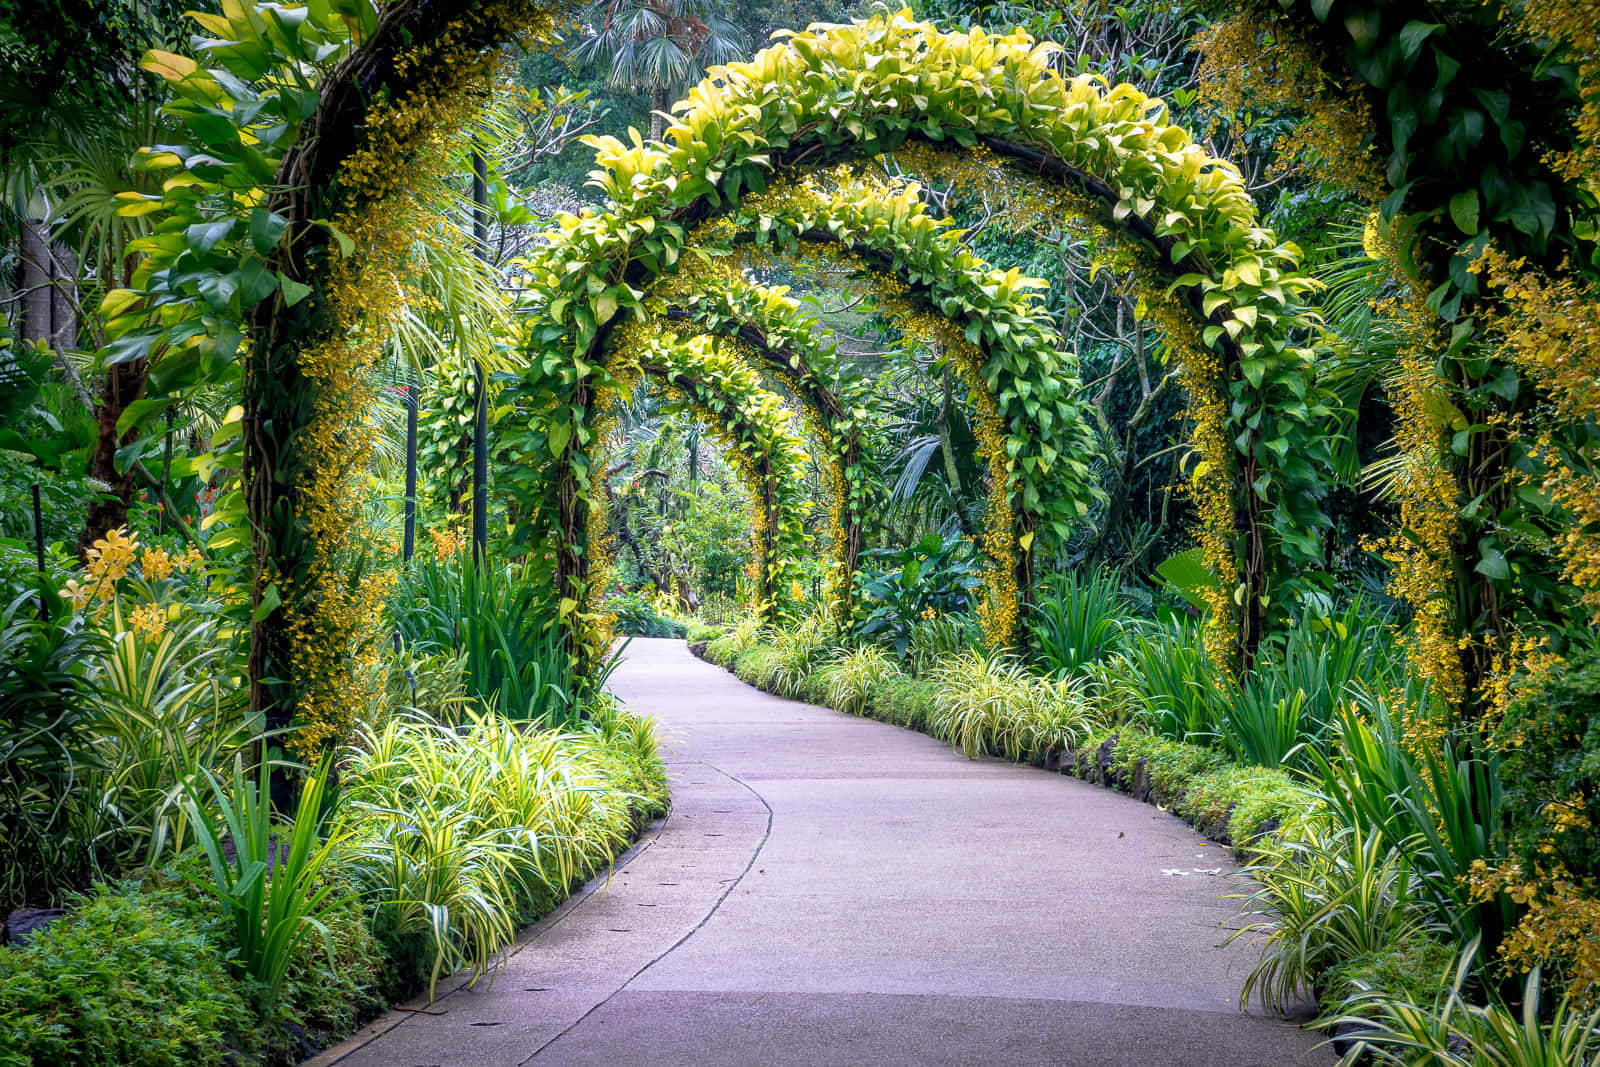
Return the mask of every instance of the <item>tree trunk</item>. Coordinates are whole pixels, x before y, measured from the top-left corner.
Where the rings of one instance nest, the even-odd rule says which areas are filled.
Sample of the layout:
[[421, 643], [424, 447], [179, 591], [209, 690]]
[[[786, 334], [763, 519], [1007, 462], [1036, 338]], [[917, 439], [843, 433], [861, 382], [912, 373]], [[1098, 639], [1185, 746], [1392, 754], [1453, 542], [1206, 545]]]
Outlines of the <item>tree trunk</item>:
[[138, 431], [132, 430], [118, 436], [117, 423], [127, 407], [144, 394], [147, 379], [148, 361], [140, 359], [133, 362], [113, 365], [107, 369], [103, 392], [96, 406], [97, 433], [87, 472], [90, 477], [104, 483], [107, 489], [90, 503], [78, 546], [79, 557], [84, 558], [89, 548], [109, 530], [126, 524], [133, 493], [133, 477], [131, 469], [118, 472], [115, 461], [117, 450], [135, 440]]
[[662, 87], [651, 91], [652, 110], [650, 121], [650, 138], [654, 140], [660, 140], [664, 133], [666, 122], [665, 114], [670, 108], [673, 101], [668, 88]]
[[19, 339], [26, 343], [41, 341], [50, 342], [52, 331], [52, 285], [51, 268], [52, 260], [47, 233], [41, 223], [29, 220], [23, 222], [21, 240], [21, 289], [22, 305], [18, 329]]
[[58, 352], [79, 347], [79, 327], [77, 311], [77, 263], [75, 254], [65, 244], [57, 243], [53, 246], [49, 265], [51, 276], [51, 323], [50, 346]]

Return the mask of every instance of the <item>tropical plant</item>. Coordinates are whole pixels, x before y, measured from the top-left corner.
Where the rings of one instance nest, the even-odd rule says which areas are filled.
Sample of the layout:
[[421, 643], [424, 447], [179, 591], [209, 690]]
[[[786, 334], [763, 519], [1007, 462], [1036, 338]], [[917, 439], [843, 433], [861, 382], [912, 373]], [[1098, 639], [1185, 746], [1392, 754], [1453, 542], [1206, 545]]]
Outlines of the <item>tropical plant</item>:
[[974, 595], [981, 584], [978, 566], [973, 562], [970, 544], [961, 538], [930, 533], [915, 545], [899, 551], [873, 550], [863, 555], [883, 560], [891, 565], [889, 570], [859, 576], [858, 602], [865, 614], [854, 627], [858, 636], [889, 643], [903, 660], [907, 656], [916, 622], [939, 615], [965, 612], [973, 606]]
[[210, 796], [203, 795], [198, 784], [190, 783], [186, 803], [190, 825], [209, 863], [212, 889], [231, 919], [237, 950], [229, 961], [237, 972], [257, 980], [268, 1004], [275, 1000], [301, 943], [314, 931], [326, 937], [326, 929], [315, 916], [334, 888], [322, 873], [340, 843], [338, 835], [319, 841], [318, 826], [330, 764], [326, 763], [303, 783], [292, 824], [274, 826], [269, 788], [272, 775], [256, 774], [253, 782], [246, 777], [242, 758], [234, 758], [231, 789], [206, 770], [203, 775]]
[[[706, 67], [746, 58], [750, 41], [742, 29], [729, 18], [727, 8], [714, 0], [595, 0], [577, 16], [583, 32], [570, 54], [575, 63], [605, 66], [608, 85], [626, 86], [651, 93], [657, 111], [664, 112], [673, 99], [702, 76]], [[660, 137], [663, 120], [652, 116], [651, 137]]]
[[1475, 939], [1463, 948], [1452, 980], [1434, 1004], [1395, 999], [1374, 988], [1361, 991], [1343, 1003], [1343, 1014], [1327, 1022], [1342, 1029], [1352, 1044], [1340, 1061], [1340, 1067], [1374, 1062], [1411, 1067], [1591, 1067], [1600, 1062], [1600, 1008], [1585, 1010], [1572, 998], [1564, 995], [1547, 1015], [1541, 1004], [1541, 970], [1536, 966], [1525, 978], [1520, 1012], [1493, 999], [1481, 1005], [1470, 1002], [1465, 993], [1480, 949]]
[[931, 733], [950, 742], [970, 760], [994, 750], [1015, 761], [1043, 755], [1053, 748], [1062, 748], [1088, 733], [1089, 719], [1080, 683], [1040, 678], [1008, 654], [972, 651], [957, 655], [930, 676], [938, 688], [929, 722]]
[[1113, 574], [1098, 570], [1079, 575], [1064, 574], [1051, 576], [1038, 591], [1029, 609], [1029, 642], [1035, 656], [1048, 671], [1059, 676], [1073, 673], [1090, 663], [1099, 662], [1124, 645], [1133, 606]]
[[612, 617], [614, 630], [620, 634], [653, 638], [683, 638], [687, 632], [687, 625], [681, 621], [664, 614], [658, 605], [642, 592], [612, 594], [605, 599], [604, 608]]
[[1409, 936], [1423, 925], [1413, 898], [1413, 875], [1403, 847], [1387, 843], [1381, 835], [1314, 817], [1299, 825], [1296, 839], [1261, 844], [1259, 858], [1242, 873], [1255, 887], [1246, 899], [1243, 914], [1249, 921], [1229, 936], [1229, 940], [1264, 935], [1260, 959], [1245, 980], [1240, 1001], [1245, 1008], [1256, 994], [1267, 1008], [1282, 1012], [1293, 1002], [1299, 990], [1312, 991], [1321, 973], [1340, 963], [1380, 950]]
[[[630, 796], [613, 782], [615, 768], [596, 737], [522, 728], [494, 715], [470, 711], [459, 729], [402, 713], [378, 730], [360, 732], [342, 783], [341, 834], [350, 838], [341, 853], [341, 866], [369, 893], [379, 931], [389, 938], [423, 937], [426, 946], [424, 968], [432, 991], [439, 977], [466, 965], [481, 977], [511, 941], [517, 924], [619, 850], [627, 836]], [[637, 733], [630, 739], [636, 750], [643, 740]]]
[[1429, 907], [1433, 921], [1454, 930], [1462, 943], [1476, 937], [1496, 941], [1516, 920], [1516, 906], [1503, 890], [1474, 901], [1469, 877], [1476, 863], [1494, 865], [1504, 858], [1506, 845], [1498, 814], [1504, 809], [1498, 757], [1479, 744], [1468, 748], [1458, 739], [1446, 738], [1422, 757], [1411, 753], [1402, 737], [1399, 717], [1386, 698], [1367, 698], [1336, 713], [1337, 738], [1330, 757], [1314, 756], [1330, 813], [1343, 825], [1381, 839], [1387, 848], [1405, 849], [1417, 874], [1416, 893]]
[[389, 613], [403, 641], [423, 654], [444, 653], [460, 658], [466, 691], [482, 708], [493, 708], [510, 719], [551, 724], [571, 723], [577, 715], [583, 682], [574, 677], [567, 637], [556, 623], [557, 613], [550, 589], [532, 563], [472, 562], [463, 551], [443, 557], [417, 556], [390, 598]]
[[912, 623], [910, 629], [909, 660], [914, 672], [920, 675], [929, 673], [947, 658], [963, 652], [984, 647], [985, 639], [982, 627], [977, 618], [970, 614], [936, 614], [930, 617], [920, 618]]
[[87, 667], [96, 681], [94, 728], [101, 767], [92, 778], [95, 791], [115, 817], [117, 848], [131, 859], [153, 864], [167, 848], [182, 851], [193, 838], [183, 798], [196, 777], [225, 766], [258, 734], [246, 712], [242, 683], [244, 669], [231, 628], [205, 607], [173, 603], [145, 589], [144, 603], [117, 598], [103, 623], [110, 644], [103, 656], [92, 659]]
[[708, 642], [707, 654], [713, 661], [726, 666], [731, 666], [739, 656], [760, 642], [762, 630], [761, 618], [753, 615], [748, 615], [738, 619], [720, 635]]
[[738, 662], [741, 673], [748, 681], [779, 696], [796, 699], [804, 697], [814, 671], [838, 636], [835, 622], [826, 609], [820, 609], [790, 625], [763, 630], [761, 643], [747, 649]]
[[44, 585], [17, 596], [0, 610], [0, 725], [0, 828], [7, 845], [0, 853], [0, 909], [29, 903], [56, 904], [67, 889], [82, 888], [100, 867], [96, 844], [110, 817], [85, 788], [100, 763], [93, 732], [93, 685], [83, 677], [81, 663], [105, 649], [104, 636], [71, 615], [54, 589]]
[[1201, 629], [1193, 623], [1181, 623], [1131, 635], [1128, 646], [1108, 663], [1102, 682], [1112, 702], [1123, 702], [1136, 709], [1135, 715], [1155, 732], [1176, 741], [1214, 742], [1220, 733], [1219, 716], [1226, 699], [1227, 685], [1202, 643]]
[[890, 679], [902, 675], [898, 662], [879, 646], [868, 645], [863, 647], [834, 649], [831, 659], [817, 672], [817, 683], [828, 705], [845, 714], [862, 714], [874, 690]]

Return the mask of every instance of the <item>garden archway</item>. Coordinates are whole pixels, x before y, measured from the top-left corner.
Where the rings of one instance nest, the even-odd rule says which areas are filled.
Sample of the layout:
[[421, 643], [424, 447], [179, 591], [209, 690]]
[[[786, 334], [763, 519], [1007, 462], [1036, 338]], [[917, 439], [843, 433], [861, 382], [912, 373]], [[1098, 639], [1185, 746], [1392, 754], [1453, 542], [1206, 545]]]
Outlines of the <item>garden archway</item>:
[[1217, 617], [1234, 617], [1234, 646], [1247, 663], [1270, 612], [1308, 588], [1303, 572], [1319, 569], [1323, 472], [1312, 426], [1323, 412], [1313, 374], [1314, 349], [1294, 345], [1290, 333], [1316, 325], [1297, 298], [1313, 284], [1296, 270], [1297, 253], [1260, 226], [1236, 170], [1208, 156], [1182, 129], [1166, 124], [1164, 106], [1125, 86], [1105, 91], [1090, 77], [1066, 82], [1048, 68], [1049, 49], [1021, 35], [943, 34], [902, 14], [798, 35], [744, 63], [721, 69], [692, 91], [660, 144], [599, 139], [597, 183], [613, 201], [609, 211], [563, 222], [540, 283], [553, 294], [545, 341], [586, 363], [618, 316], [646, 313], [641, 301], [652, 279], [675, 268], [692, 226], [734, 210], [749, 190], [762, 191], [774, 174], [895, 148], [914, 138], [976, 146], [1031, 162], [1044, 177], [1067, 184], [1097, 207], [1105, 225], [1157, 251], [1163, 277], [1193, 318], [1200, 336], [1191, 383], [1203, 474], [1196, 487], [1210, 534], [1208, 561], [1226, 580], [1216, 594]]
[[[1260, 226], [1238, 174], [1165, 121], [1165, 106], [1124, 85], [1108, 90], [1089, 76], [1066, 81], [1049, 67], [1051, 49], [1021, 34], [943, 33], [904, 12], [798, 34], [743, 63], [720, 69], [693, 90], [659, 144], [597, 142], [608, 211], [563, 221], [533, 283], [551, 297], [534, 345], [562, 366], [561, 399], [575, 415], [571, 434], [554, 457], [568, 542], [556, 555], [560, 575], [579, 576], [581, 520], [590, 486], [581, 421], [605, 381], [598, 357], [606, 335], [623, 317], [639, 315], [650, 281], [675, 269], [691, 229], [764, 189], [773, 176], [925, 141], [1005, 154], [1086, 197], [1110, 227], [1149, 247], [1202, 332], [1194, 379], [1205, 403], [1196, 438], [1209, 472], [1199, 485], [1215, 569], [1228, 578], [1215, 614], [1236, 617], [1235, 646], [1247, 663], [1269, 614], [1306, 586], [1301, 572], [1320, 567], [1322, 469], [1312, 427], [1319, 413], [1311, 349], [1293, 344], [1290, 331], [1313, 325], [1298, 298], [1312, 283], [1296, 271], [1296, 252]], [[207, 58], [228, 76], [175, 56], [155, 62], [186, 102], [181, 121], [197, 152], [164, 154], [159, 165], [189, 172], [146, 206], [196, 224], [151, 244], [138, 283], [163, 320], [138, 340], [146, 349], [223, 314], [250, 326], [238, 523], [255, 541], [251, 700], [273, 727], [337, 694], [322, 640], [328, 611], [360, 617], [338, 592], [338, 493], [350, 467], [341, 451], [341, 397], [372, 344], [361, 332], [363, 282], [393, 269], [394, 231], [429, 211], [423, 148], [457, 137], [472, 109], [472, 93], [495, 69], [494, 46], [549, 26], [549, 10], [531, 0], [450, 1], [423, 5], [357, 5], [357, 14], [287, 20], [272, 4], [210, 18]], [[207, 181], [226, 189], [276, 188], [268, 207], [249, 195], [229, 198], [239, 214], [227, 230], [207, 220]], [[324, 85], [281, 74], [325, 64]], [[229, 361], [231, 349], [219, 343], [210, 359]]]

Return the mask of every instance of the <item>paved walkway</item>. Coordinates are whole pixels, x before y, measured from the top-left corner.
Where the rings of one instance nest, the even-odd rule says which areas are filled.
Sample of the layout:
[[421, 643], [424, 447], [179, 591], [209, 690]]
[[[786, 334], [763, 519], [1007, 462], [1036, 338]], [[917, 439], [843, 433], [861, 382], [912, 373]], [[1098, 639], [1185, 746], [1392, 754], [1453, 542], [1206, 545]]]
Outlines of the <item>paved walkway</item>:
[[692, 657], [680, 641], [635, 640], [612, 687], [664, 728], [674, 808], [616, 867], [530, 930], [491, 987], [442, 984], [440, 999], [389, 1015], [314, 1063], [358, 1067], [432, 1065], [888, 1065], [913, 1064], [1280, 1067], [1333, 1064], [1334, 1056], [1291, 1023], [1237, 1011], [1238, 991], [1255, 953], [1243, 944], [1219, 948], [1233, 911], [1230, 857], [1155, 808], [1072, 779], [997, 761], [969, 761], [924, 735], [769, 696]]

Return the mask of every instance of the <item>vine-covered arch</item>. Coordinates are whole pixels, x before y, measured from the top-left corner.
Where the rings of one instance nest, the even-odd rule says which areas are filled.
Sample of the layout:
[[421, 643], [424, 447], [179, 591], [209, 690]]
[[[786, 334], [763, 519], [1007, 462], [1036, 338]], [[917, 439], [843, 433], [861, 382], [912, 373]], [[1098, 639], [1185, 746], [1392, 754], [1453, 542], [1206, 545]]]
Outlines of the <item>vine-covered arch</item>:
[[1208, 479], [1195, 487], [1215, 505], [1201, 508], [1220, 548], [1209, 560], [1226, 580], [1215, 600], [1218, 616], [1236, 618], [1235, 648], [1248, 661], [1271, 611], [1307, 588], [1303, 573], [1319, 569], [1324, 475], [1311, 426], [1323, 413], [1314, 378], [1315, 350], [1295, 344], [1291, 332], [1315, 326], [1298, 298], [1314, 283], [1297, 271], [1297, 251], [1260, 226], [1236, 169], [1209, 156], [1185, 131], [1166, 122], [1164, 105], [1125, 85], [1107, 91], [1091, 76], [1067, 81], [1048, 67], [1051, 50], [1023, 34], [943, 33], [902, 13], [797, 35], [744, 63], [718, 69], [691, 92], [659, 144], [599, 139], [597, 183], [612, 200], [608, 211], [562, 222], [553, 269], [540, 281], [554, 294], [544, 340], [586, 363], [619, 313], [643, 314], [640, 299], [653, 278], [676, 267], [689, 227], [738, 206], [744, 195], [796, 167], [876, 154], [915, 139], [975, 146], [1030, 163], [1042, 177], [1068, 185], [1095, 206], [1105, 224], [1154, 249], [1170, 285], [1197, 322], [1208, 367], [1195, 377], [1213, 394]]
[[[752, 496], [753, 575], [763, 615], [786, 615], [798, 598], [793, 591], [800, 575], [795, 562], [811, 551], [811, 540], [805, 528], [807, 502], [804, 491], [807, 456], [803, 443], [786, 428], [787, 414], [781, 397], [764, 388], [758, 376], [718, 338], [702, 336], [684, 338], [635, 328], [620, 332], [613, 350], [612, 383], [597, 400], [598, 419], [604, 419], [615, 403], [643, 376], [654, 378], [683, 395], [686, 406], [724, 443], [727, 458]], [[589, 540], [597, 549], [602, 542], [605, 519], [602, 500], [589, 512]], [[589, 574], [591, 584], [603, 584], [603, 574]], [[597, 420], [596, 437], [603, 440], [604, 426]], [[595, 553], [602, 570], [606, 552]]]
[[[497, 70], [499, 44], [550, 28], [550, 8], [539, 0], [435, 0], [411, 5], [355, 0], [301, 9], [243, 2], [205, 20], [204, 62], [156, 53], [146, 62], [183, 97], [171, 113], [187, 144], [149, 155], [150, 167], [179, 171], [156, 195], [128, 194], [127, 211], [166, 213], [127, 298], [117, 293], [119, 358], [208, 337], [197, 357], [220, 369], [234, 361], [247, 331], [240, 491], [226, 513], [254, 544], [251, 699], [272, 727], [327, 718], [353, 668], [337, 661], [339, 641], [361, 638], [362, 604], [337, 593], [343, 476], [351, 469], [351, 381], [383, 330], [360, 294], [395, 267], [396, 238], [430, 215], [424, 155], [466, 128], [476, 90]], [[550, 399], [573, 417], [551, 432], [561, 527], [580, 531], [591, 482], [583, 420], [601, 384], [595, 350], [621, 315], [639, 315], [649, 281], [676, 268], [688, 231], [784, 172], [921, 142], [986, 146], [1082, 193], [1114, 227], [1153, 248], [1198, 323], [1216, 370], [1212, 528], [1231, 518], [1213, 566], [1239, 582], [1218, 613], [1239, 605], [1238, 647], [1248, 657], [1270, 607], [1296, 588], [1296, 571], [1318, 567], [1321, 476], [1308, 426], [1317, 416], [1311, 350], [1290, 344], [1290, 328], [1305, 325], [1294, 252], [1260, 227], [1237, 174], [1166, 122], [1162, 105], [1125, 86], [1108, 91], [1088, 77], [1067, 82], [1049, 68], [1050, 49], [1021, 34], [942, 33], [901, 13], [799, 34], [697, 85], [660, 144], [600, 145], [608, 211], [564, 220], [537, 285], [550, 296], [534, 349], [553, 359]], [[581, 574], [582, 548], [575, 536], [557, 547], [556, 566], [563, 589]]]
[[[992, 566], [981, 612], [992, 640], [1002, 645], [1014, 639], [1018, 617], [1018, 591], [1029, 586], [1033, 543], [1039, 527], [1062, 536], [1086, 512], [1095, 494], [1086, 457], [1094, 446], [1075, 386], [1075, 369], [1059, 357], [1059, 341], [1034, 293], [1045, 284], [1014, 271], [998, 272], [960, 245], [948, 223], [930, 216], [914, 188], [865, 188], [849, 183], [828, 192], [809, 183], [779, 187], [741, 207], [741, 212], [689, 233], [683, 247], [700, 251], [691, 269], [654, 280], [639, 296], [640, 316], [672, 314], [662, 295], [689, 293], [716, 331], [742, 326], [724, 299], [703, 294], [736, 293], [747, 287], [736, 273], [715, 266], [722, 257], [703, 254], [702, 244], [724, 254], [750, 234], [792, 248], [805, 241], [836, 244], [853, 256], [869, 258], [877, 271], [892, 277], [927, 313], [949, 319], [956, 327], [948, 344], [970, 392], [977, 399], [991, 479], [990, 526], [981, 545]], [[769, 323], [783, 299], [742, 309], [801, 346], [797, 308]], [[570, 248], [555, 240], [534, 259], [535, 269], [571, 268]], [[845, 381], [824, 359], [813, 358], [835, 400]], [[596, 363], [603, 368], [612, 342], [608, 331], [595, 331]], [[574, 590], [589, 585], [583, 563], [593, 554], [575, 550]], [[846, 478], [845, 496], [866, 500], [859, 476]], [[860, 544], [859, 524], [844, 525], [845, 542]], [[838, 456], [844, 472], [860, 471], [849, 455]], [[569, 530], [588, 529], [575, 514]], [[580, 427], [570, 436], [577, 442], [589, 437]], [[853, 554], [841, 577], [850, 577]]]
[[815, 317], [806, 313], [783, 289], [756, 285], [730, 272], [716, 286], [686, 289], [680, 296], [675, 285], [666, 289], [654, 322], [680, 336], [701, 333], [725, 338], [784, 383], [814, 422], [813, 433], [827, 453], [829, 530], [836, 560], [828, 595], [840, 617], [849, 616], [851, 581], [863, 544], [863, 532], [881, 495], [870, 467], [864, 430], [873, 400], [858, 378], [842, 373], [834, 344], [821, 340]]

